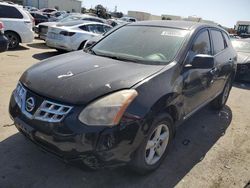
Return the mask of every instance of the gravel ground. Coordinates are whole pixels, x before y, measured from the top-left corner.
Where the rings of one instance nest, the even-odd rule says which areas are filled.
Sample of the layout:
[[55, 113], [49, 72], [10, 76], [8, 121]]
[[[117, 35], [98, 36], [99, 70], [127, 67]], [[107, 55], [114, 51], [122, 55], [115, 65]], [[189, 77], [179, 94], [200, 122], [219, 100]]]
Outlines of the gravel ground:
[[142, 187], [207, 187], [234, 187], [241, 188], [245, 187], [250, 180], [250, 117], [249, 113], [250, 109], [250, 86], [245, 83], [239, 83], [235, 84], [232, 90], [226, 107], [220, 112], [211, 111], [209, 107], [206, 107], [188, 120], [180, 127], [176, 135], [175, 141], [172, 147], [172, 151], [158, 170], [146, 176], [139, 176], [130, 172], [127, 168], [110, 169], [95, 171], [90, 171], [84, 170], [65, 164], [58, 160], [53, 156], [42, 151], [26, 139], [17, 131], [8, 115], [8, 104], [11, 93], [23, 71], [35, 63], [41, 60], [59, 54], [55, 51], [47, 48], [42, 41], [36, 40], [31, 44], [21, 46], [18, 50], [5, 52], [0, 54], [0, 155], [0, 187], [2, 188], [59, 187]]

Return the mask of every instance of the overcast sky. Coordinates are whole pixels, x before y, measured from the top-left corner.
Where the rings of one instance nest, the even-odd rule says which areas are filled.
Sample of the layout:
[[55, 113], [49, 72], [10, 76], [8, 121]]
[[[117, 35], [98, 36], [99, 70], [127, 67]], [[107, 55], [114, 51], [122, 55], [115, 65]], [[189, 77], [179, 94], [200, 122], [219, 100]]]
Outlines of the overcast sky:
[[168, 14], [173, 15], [177, 15], [185, 17], [194, 15], [200, 17], [204, 19], [212, 20], [222, 25], [229, 27], [233, 27], [238, 20], [245, 21], [250, 21], [250, 0], [239, 0], [235, 1], [225, 0], [171, 0], [83, 0], [83, 6], [87, 8], [95, 7], [95, 5], [100, 4], [112, 11], [115, 10], [116, 5], [118, 10], [126, 14], [128, 10], [142, 11], [157, 15]]

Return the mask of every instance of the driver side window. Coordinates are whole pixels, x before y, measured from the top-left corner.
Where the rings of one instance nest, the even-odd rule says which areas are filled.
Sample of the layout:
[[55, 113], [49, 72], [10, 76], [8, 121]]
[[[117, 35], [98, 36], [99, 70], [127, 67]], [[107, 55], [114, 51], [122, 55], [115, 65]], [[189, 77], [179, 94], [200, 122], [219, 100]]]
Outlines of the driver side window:
[[195, 56], [195, 55], [200, 54], [212, 55], [211, 54], [211, 47], [209, 35], [208, 30], [203, 30], [205, 31], [200, 32], [196, 38], [189, 52], [188, 51], [187, 64], [190, 64]]

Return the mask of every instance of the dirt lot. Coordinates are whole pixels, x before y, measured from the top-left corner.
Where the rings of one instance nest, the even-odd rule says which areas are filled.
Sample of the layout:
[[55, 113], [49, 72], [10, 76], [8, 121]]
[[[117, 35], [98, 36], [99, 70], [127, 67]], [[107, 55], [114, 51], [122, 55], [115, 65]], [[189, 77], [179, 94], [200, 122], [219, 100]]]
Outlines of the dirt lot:
[[51, 155], [43, 152], [21, 135], [12, 124], [8, 114], [8, 104], [10, 95], [23, 71], [35, 63], [41, 60], [59, 54], [55, 51], [47, 48], [42, 41], [35, 40], [33, 44], [25, 45], [14, 51], [10, 51], [0, 54], [0, 155], [0, 188], [25, 187], [62, 187], [161, 187], [238, 187], [243, 187], [250, 181], [250, 117], [249, 113], [250, 109], [250, 85], [236, 83], [233, 88], [228, 102], [226, 108], [219, 112], [212, 111], [207, 107], [202, 110], [191, 118], [179, 128], [170, 154], [158, 170], [151, 174], [143, 177], [135, 175], [125, 168], [100, 170], [92, 172], [79, 169], [63, 163]]

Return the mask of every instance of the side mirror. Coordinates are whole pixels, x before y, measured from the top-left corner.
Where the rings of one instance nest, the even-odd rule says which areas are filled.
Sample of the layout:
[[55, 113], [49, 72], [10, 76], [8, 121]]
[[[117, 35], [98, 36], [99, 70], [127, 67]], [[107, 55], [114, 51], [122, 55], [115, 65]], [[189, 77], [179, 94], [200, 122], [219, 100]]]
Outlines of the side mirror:
[[199, 54], [194, 57], [192, 62], [190, 63], [192, 64], [188, 64], [184, 67], [187, 67], [193, 69], [210, 69], [214, 67], [214, 57], [210, 55], [203, 54]]

